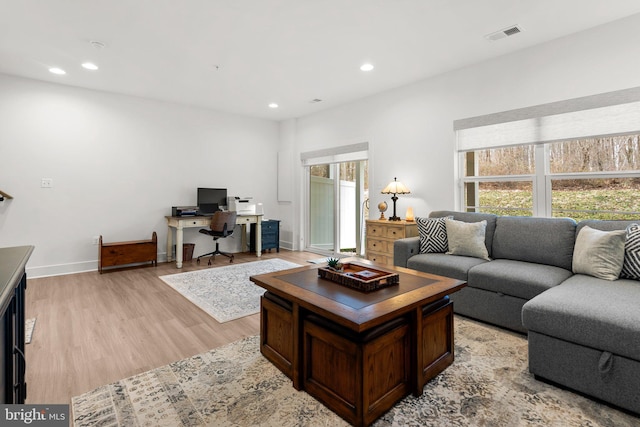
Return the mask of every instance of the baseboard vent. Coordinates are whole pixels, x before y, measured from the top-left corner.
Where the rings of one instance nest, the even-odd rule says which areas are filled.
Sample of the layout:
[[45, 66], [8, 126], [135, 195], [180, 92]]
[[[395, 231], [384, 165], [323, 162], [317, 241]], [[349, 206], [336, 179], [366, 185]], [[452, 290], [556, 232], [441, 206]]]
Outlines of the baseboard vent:
[[485, 36], [486, 39], [493, 41], [499, 40], [519, 33], [523, 31], [519, 25], [513, 25]]

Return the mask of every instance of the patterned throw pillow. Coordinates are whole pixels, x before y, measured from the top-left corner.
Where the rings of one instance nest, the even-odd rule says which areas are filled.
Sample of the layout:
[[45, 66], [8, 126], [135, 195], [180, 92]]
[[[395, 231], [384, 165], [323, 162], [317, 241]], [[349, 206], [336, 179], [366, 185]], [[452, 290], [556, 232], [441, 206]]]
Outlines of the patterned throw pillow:
[[631, 279], [640, 280], [640, 225], [635, 223], [628, 226], [625, 247], [625, 254], [623, 266], [621, 273], [621, 277]]
[[445, 223], [445, 219], [451, 219], [454, 217], [450, 216], [449, 217], [435, 218], [424, 218], [416, 217], [416, 221], [419, 233], [420, 247], [420, 253], [444, 253], [448, 251], [448, 245], [446, 228]]

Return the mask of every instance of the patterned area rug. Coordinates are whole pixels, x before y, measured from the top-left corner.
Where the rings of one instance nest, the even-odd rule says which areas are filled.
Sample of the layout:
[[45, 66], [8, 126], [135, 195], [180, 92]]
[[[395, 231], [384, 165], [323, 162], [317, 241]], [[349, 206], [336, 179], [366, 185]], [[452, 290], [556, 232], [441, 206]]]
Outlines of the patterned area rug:
[[[259, 353], [259, 337], [253, 336], [228, 345], [97, 389], [72, 399], [74, 421], [76, 426], [297, 426], [347, 426], [344, 421], [304, 392], [296, 391], [289, 380]], [[426, 386], [420, 399], [408, 396], [375, 422], [376, 426], [638, 426], [640, 419], [575, 394], [535, 380], [527, 371], [527, 343], [524, 337], [456, 316], [456, 361]]]
[[161, 276], [162, 280], [221, 323], [227, 322], [232, 320], [260, 312], [260, 296], [264, 293], [264, 289], [255, 285], [249, 280], [250, 276], [282, 270], [299, 267], [298, 264], [275, 258], [271, 259], [176, 274]]

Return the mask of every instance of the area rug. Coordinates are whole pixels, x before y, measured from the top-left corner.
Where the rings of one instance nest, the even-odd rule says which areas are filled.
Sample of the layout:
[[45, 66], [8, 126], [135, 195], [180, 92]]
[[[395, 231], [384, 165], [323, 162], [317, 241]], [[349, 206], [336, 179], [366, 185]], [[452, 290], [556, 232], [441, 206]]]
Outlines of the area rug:
[[30, 318], [25, 320], [25, 344], [27, 344], [31, 343], [34, 330], [36, 321], [36, 318]]
[[[259, 353], [259, 337], [253, 336], [214, 350], [101, 387], [72, 399], [75, 426], [134, 426], [347, 426], [346, 422], [304, 392], [294, 390], [290, 380]], [[527, 371], [527, 343], [524, 337], [456, 316], [456, 360], [451, 366], [425, 386], [424, 393], [419, 399], [409, 395], [375, 422], [376, 426], [638, 426], [640, 419], [570, 392], [535, 380]]]
[[226, 322], [259, 312], [260, 306], [260, 296], [264, 293], [264, 289], [253, 284], [250, 280], [250, 276], [298, 267], [298, 264], [276, 258], [266, 260], [237, 264], [170, 275], [160, 276], [162, 280], [221, 323]]

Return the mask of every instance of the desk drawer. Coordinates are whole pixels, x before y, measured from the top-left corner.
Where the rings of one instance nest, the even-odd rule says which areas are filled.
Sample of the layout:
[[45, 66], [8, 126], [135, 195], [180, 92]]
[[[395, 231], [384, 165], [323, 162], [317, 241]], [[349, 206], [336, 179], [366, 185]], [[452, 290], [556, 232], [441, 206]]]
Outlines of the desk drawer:
[[183, 226], [185, 226], [192, 227], [190, 226], [206, 227], [210, 226], [211, 222], [211, 221], [210, 217], [206, 219], [196, 219], [190, 220], [192, 219], [186, 220], [182, 220]]
[[248, 224], [256, 223], [257, 217], [255, 216], [237, 216], [236, 219], [236, 223], [237, 225]]

